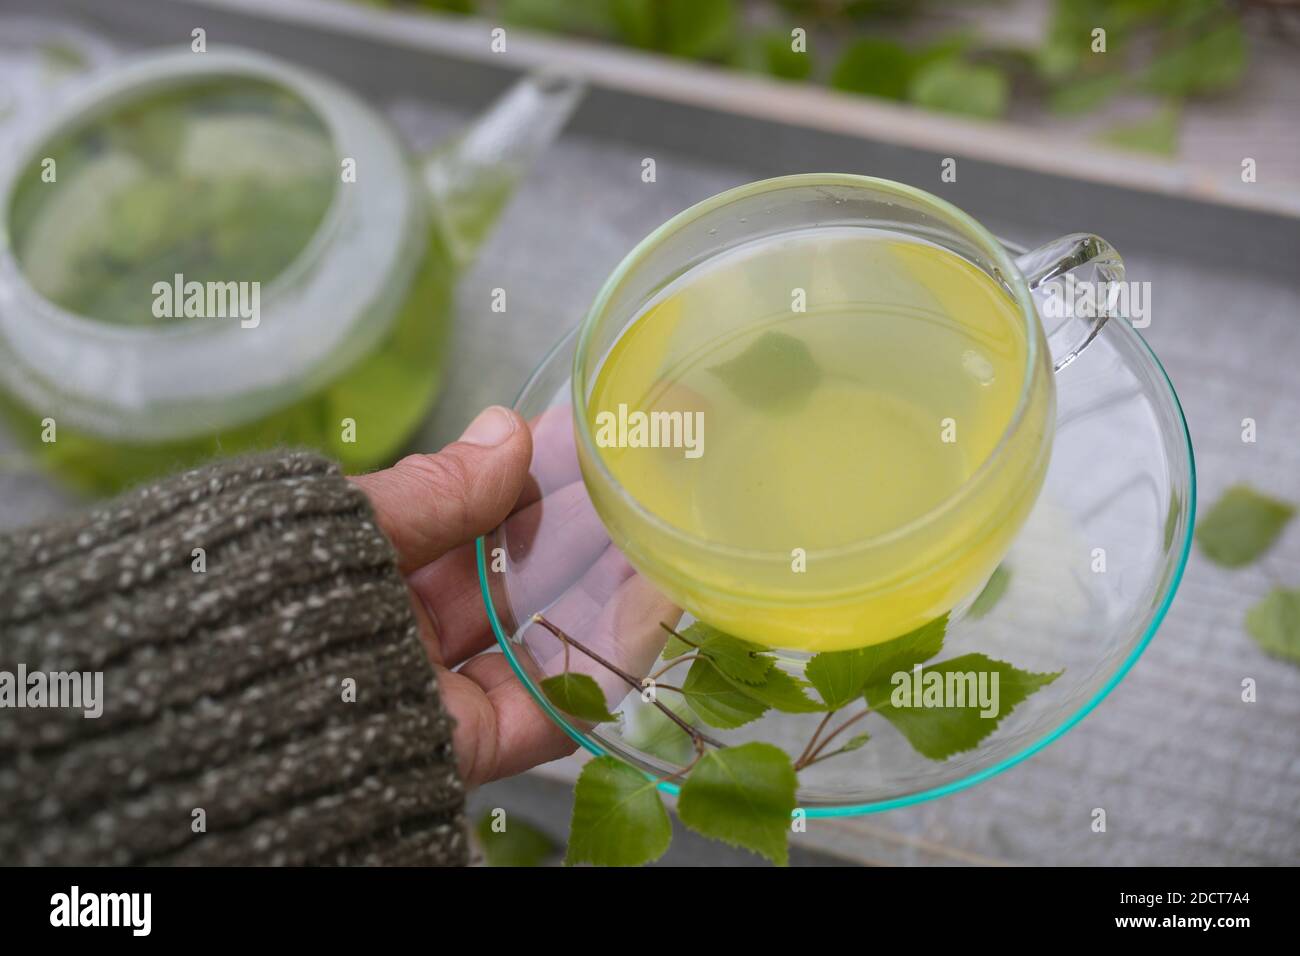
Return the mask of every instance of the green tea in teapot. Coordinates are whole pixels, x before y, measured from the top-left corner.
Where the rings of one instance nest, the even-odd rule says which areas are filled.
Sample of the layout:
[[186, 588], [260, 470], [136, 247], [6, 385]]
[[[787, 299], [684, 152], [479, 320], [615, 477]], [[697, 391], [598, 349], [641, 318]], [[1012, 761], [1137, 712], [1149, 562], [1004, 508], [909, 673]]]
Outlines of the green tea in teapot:
[[320, 227], [339, 179], [334, 150], [321, 121], [296, 96], [261, 81], [228, 79], [136, 101], [91, 122], [47, 149], [56, 178], [28, 175], [15, 195], [10, 219], [17, 259], [34, 289], [64, 309], [105, 322], [131, 325], [174, 321], [155, 307], [155, 283], [181, 274], [186, 282], [239, 281], [267, 284], [292, 263]]

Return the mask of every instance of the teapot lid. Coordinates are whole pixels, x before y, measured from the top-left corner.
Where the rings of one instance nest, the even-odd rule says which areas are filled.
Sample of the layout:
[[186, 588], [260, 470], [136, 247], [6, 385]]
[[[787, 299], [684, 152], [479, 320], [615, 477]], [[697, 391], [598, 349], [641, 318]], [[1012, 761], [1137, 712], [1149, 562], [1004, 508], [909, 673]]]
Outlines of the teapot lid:
[[[229, 50], [194, 53], [187, 49], [145, 56], [90, 83], [58, 108], [51, 119], [29, 130], [0, 175], [0, 383], [35, 411], [110, 439], [164, 442], [253, 420], [298, 398], [331, 379], [375, 345], [389, 327], [423, 246], [427, 215], [413, 172], [393, 130], [351, 92], [315, 74], [253, 51]], [[14, 227], [15, 198], [23, 176], [41, 175], [43, 148], [99, 119], [159, 94], [213, 81], [259, 82], [292, 94], [316, 117], [332, 155], [333, 185], [317, 229], [265, 285], [222, 275], [220, 302], [239, 294], [240, 313], [167, 312], [168, 300], [193, 303], [194, 286], [161, 264], [152, 290], [170, 321], [162, 324], [119, 324], [65, 307], [41, 292], [20, 257]], [[202, 160], [203, 146], [188, 146]]]

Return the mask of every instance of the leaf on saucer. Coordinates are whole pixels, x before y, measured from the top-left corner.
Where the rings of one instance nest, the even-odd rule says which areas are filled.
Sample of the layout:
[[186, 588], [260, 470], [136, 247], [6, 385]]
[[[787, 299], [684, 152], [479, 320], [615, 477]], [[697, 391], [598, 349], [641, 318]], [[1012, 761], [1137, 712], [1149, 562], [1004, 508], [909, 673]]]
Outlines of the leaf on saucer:
[[[1033, 693], [1055, 680], [1063, 672], [1037, 673], [1020, 670], [1012, 665], [975, 653], [949, 659], [923, 668], [921, 701], [912, 700], [913, 675], [900, 685], [893, 681], [877, 684], [866, 691], [869, 705], [896, 728], [919, 753], [933, 760], [942, 760], [975, 747], [996, 728], [1003, 718]], [[986, 676], [991, 714], [985, 717], [970, 677]], [[962, 689], [964, 700], [945, 700], [944, 688], [949, 685]], [[935, 702], [930, 700], [924, 686], [931, 679], [939, 681]], [[997, 679], [997, 694], [991, 694], [995, 674]], [[934, 706], [951, 702], [955, 706]]]
[[589, 761], [584, 767], [576, 783], [574, 805], [565, 864], [590, 863], [602, 866], [638, 866], [658, 859], [668, 849], [672, 835], [672, 825], [659, 793], [656, 781], [637, 769], [611, 756], [602, 756]]
[[783, 411], [798, 407], [820, 382], [822, 373], [806, 344], [799, 339], [779, 332], [769, 331], [762, 335], [737, 356], [710, 369], [740, 400], [764, 411]]
[[796, 799], [797, 778], [789, 756], [779, 748], [767, 743], [754, 742], [706, 753], [682, 785], [677, 806], [678, 814], [684, 825], [702, 835], [758, 854], [779, 865], [788, 864], [788, 836]]
[[[677, 765], [684, 765], [694, 753], [691, 736], [657, 707], [651, 706], [639, 706], [631, 709], [621, 733], [622, 739], [629, 745], [644, 753]], [[665, 691], [658, 695], [658, 703], [689, 723], [694, 723], [696, 719], [680, 695]]]
[[860, 748], [870, 740], [870, 735], [866, 733], [861, 733], [851, 738], [840, 748], [841, 752], [850, 752]]
[[1251, 608], [1246, 617], [1246, 627], [1251, 636], [1266, 653], [1300, 663], [1300, 589], [1286, 589], [1278, 587], [1274, 589], [1262, 600]]
[[779, 668], [773, 667], [760, 684], [745, 684], [722, 675], [735, 689], [774, 709], [788, 713], [812, 713], [826, 710], [825, 706], [809, 697], [805, 692], [807, 682], [791, 676]]
[[893, 673], [910, 670], [914, 665], [934, 657], [942, 648], [948, 618], [946, 614], [907, 634], [883, 643], [846, 651], [823, 652], [814, 656], [807, 665], [806, 676], [819, 693], [827, 708], [837, 709], [851, 702], [874, 684], [887, 684]]
[[775, 658], [765, 652], [762, 646], [729, 635], [702, 622], [695, 622], [686, 629], [684, 636], [697, 646], [697, 652], [709, 658], [728, 677], [746, 684], [760, 684], [775, 665]]
[[972, 619], [978, 619], [989, 613], [997, 604], [1005, 594], [1012, 573], [1003, 565], [999, 565], [994, 571], [983, 589], [970, 607], [967, 616]]
[[541, 688], [549, 700], [562, 711], [580, 719], [597, 723], [618, 720], [608, 710], [603, 692], [594, 679], [584, 674], [566, 672], [541, 681]]
[[752, 688], [730, 682], [708, 659], [698, 659], [692, 663], [682, 687], [682, 692], [692, 710], [708, 725], [722, 729], [730, 729], [742, 726], [760, 717], [769, 709], [766, 703], [761, 702], [751, 695]]
[[479, 843], [483, 850], [487, 865], [491, 867], [539, 867], [558, 850], [558, 845], [545, 832], [513, 815], [503, 817], [503, 828], [498, 830], [493, 827], [498, 817], [492, 812], [487, 812], [479, 821], [476, 828]]
[[671, 633], [661, 653], [661, 658], [665, 660], [670, 660], [693, 652], [694, 648], [686, 643], [675, 633]]
[[1293, 506], [1260, 493], [1244, 483], [1229, 488], [1202, 519], [1195, 536], [1203, 553], [1214, 562], [1226, 567], [1240, 567], [1256, 559], [1271, 547], [1294, 514]]

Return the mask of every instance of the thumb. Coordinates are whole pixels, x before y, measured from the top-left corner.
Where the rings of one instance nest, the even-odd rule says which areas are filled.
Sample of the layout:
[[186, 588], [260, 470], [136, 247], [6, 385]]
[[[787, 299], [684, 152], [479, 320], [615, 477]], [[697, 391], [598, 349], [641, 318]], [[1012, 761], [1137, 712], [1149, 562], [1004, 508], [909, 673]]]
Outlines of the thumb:
[[352, 479], [369, 496], [379, 525], [398, 551], [400, 569], [404, 575], [429, 563], [446, 552], [496, 527], [510, 513], [525, 483], [532, 454], [532, 439], [527, 425], [514, 411], [494, 405], [479, 413], [459, 440], [435, 454], [408, 455], [390, 468]]

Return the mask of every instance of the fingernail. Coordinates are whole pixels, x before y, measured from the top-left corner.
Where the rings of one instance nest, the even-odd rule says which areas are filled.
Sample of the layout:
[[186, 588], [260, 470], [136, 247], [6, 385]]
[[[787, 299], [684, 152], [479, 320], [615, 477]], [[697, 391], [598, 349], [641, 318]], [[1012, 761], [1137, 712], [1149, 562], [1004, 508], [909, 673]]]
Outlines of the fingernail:
[[471, 444], [488, 447], [495, 447], [505, 442], [515, 430], [515, 419], [506, 409], [499, 406], [490, 406], [479, 414], [471, 423], [461, 437], [460, 441]]

